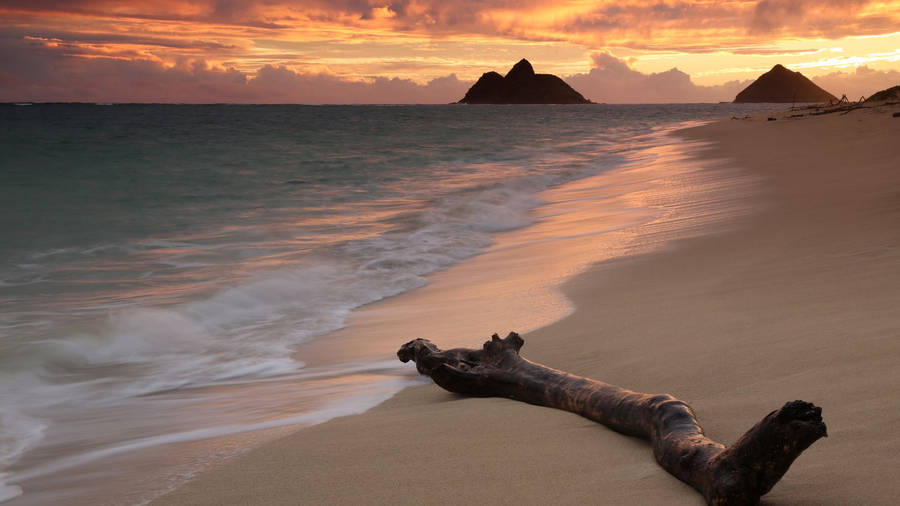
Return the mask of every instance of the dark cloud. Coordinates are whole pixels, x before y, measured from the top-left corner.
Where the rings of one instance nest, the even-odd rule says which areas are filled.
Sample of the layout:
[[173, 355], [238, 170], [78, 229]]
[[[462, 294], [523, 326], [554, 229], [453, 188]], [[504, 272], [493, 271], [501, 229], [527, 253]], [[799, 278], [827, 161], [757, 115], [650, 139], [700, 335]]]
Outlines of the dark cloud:
[[111, 33], [91, 33], [51, 30], [15, 29], [0, 30], [0, 38], [17, 39], [26, 38], [52, 40], [67, 44], [112, 45], [121, 44], [195, 50], [199, 52], [213, 51], [220, 52], [241, 49], [238, 45], [205, 40], [179, 38], [159, 37], [137, 34]]
[[784, 31], [793, 34], [807, 36], [822, 36], [832, 38], [853, 34], [868, 33], [872, 28], [860, 14], [861, 9], [873, 0], [761, 0], [755, 5], [750, 23], [751, 31], [758, 34]]
[[259, 7], [268, 7], [275, 3], [268, 0], [134, 0], [127, 2], [115, 0], [0, 0], [0, 11], [5, 10], [11, 13], [10, 17], [27, 16], [37, 17], [48, 13], [67, 15], [78, 15], [104, 19], [111, 18], [156, 21], [194, 22], [224, 24], [250, 28], [281, 29], [289, 27], [267, 18]]
[[725, 27], [741, 18], [742, 10], [739, 4], [728, 2], [719, 3], [699, 2], [655, 2], [653, 3], [627, 3], [604, 5], [576, 18], [566, 25], [566, 29], [581, 31], [592, 30], [614, 30], [628, 32], [646, 33], [647, 30], [682, 27], [694, 29], [716, 24], [720, 27]]
[[[864, 9], [876, 0], [775, 0], [714, 2], [697, 0], [661, 0], [646, 2], [632, 0], [608, 1], [575, 7], [575, 3], [548, 0], [151, 0], [0, 0], [0, 11], [5, 10], [12, 15], [38, 15], [48, 12], [94, 16], [98, 18], [121, 18], [231, 25], [261, 30], [309, 27], [324, 22], [363, 27], [374, 26], [391, 31], [424, 33], [436, 36], [475, 35], [517, 38], [523, 40], [564, 40], [594, 47], [606, 45], [701, 52], [756, 43], [782, 35], [828, 37], [889, 33], [896, 30], [900, 14], [893, 3], [880, 4], [872, 13]], [[557, 7], [568, 7], [569, 14], [549, 17], [542, 14]]]

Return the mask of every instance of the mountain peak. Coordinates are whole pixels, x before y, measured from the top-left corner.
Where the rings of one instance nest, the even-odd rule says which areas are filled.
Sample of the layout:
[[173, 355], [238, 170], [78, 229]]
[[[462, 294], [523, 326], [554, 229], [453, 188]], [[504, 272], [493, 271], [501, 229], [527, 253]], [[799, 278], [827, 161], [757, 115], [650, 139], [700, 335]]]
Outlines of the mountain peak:
[[772, 69], [762, 75], [738, 94], [735, 99], [734, 103], [812, 103], [827, 102], [831, 100], [838, 100], [833, 95], [818, 86], [799, 72], [792, 71], [780, 64], [776, 64]]
[[536, 74], [531, 64], [525, 59], [520, 59], [504, 77], [495, 72], [486, 72], [467, 92], [460, 103], [477, 104], [581, 104], [592, 103], [557, 76], [546, 74]]
[[505, 77], [509, 79], [529, 78], [534, 76], [535, 74], [534, 70], [531, 64], [528, 60], [523, 58], [512, 67]]

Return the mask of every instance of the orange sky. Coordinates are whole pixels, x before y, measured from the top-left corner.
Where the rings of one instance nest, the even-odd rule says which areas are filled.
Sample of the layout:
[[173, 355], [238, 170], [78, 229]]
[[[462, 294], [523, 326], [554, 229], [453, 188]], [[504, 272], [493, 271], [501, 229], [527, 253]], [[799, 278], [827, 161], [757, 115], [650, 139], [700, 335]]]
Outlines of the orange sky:
[[480, 74], [489, 70], [504, 72], [521, 57], [530, 59], [538, 71], [559, 74], [594, 101], [727, 101], [745, 84], [778, 62], [805, 73], [835, 94], [860, 95], [900, 82], [900, 1], [851, 0], [671, 1], [425, 0], [212, 0], [198, 1], [170, 0], [0, 0], [0, 101], [45, 100], [223, 102], [446, 102], [457, 99]]

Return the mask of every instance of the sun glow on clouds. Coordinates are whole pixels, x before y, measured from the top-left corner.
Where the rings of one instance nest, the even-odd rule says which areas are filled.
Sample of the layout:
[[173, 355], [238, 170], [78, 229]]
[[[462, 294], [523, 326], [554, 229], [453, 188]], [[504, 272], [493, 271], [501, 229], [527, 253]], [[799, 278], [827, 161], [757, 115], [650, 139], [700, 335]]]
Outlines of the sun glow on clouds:
[[[103, 60], [134, 64], [117, 67], [117, 73], [135, 69], [150, 81], [149, 73], [194, 69], [250, 83], [266, 68], [353, 82], [375, 83], [378, 79], [404, 78], [420, 85], [454, 74], [464, 84], [488, 70], [505, 71], [514, 61], [527, 56], [539, 71], [568, 76], [588, 73], [596, 64], [595, 54], [609, 54], [628, 62], [630, 69], [650, 75], [676, 67], [707, 87], [752, 78], [779, 62], [812, 76], [864, 68], [884, 73], [900, 69], [900, 1], [834, 0], [658, 0], [654, 1], [448, 0], [142, 0], [130, 2], [107, 0], [0, 0], [0, 56], [10, 55], [0, 74], [0, 84], [21, 94], [0, 99], [42, 99], [38, 92], [51, 86], [38, 80], [58, 67], [77, 75], [80, 61]], [[102, 94], [103, 83], [98, 81], [92, 94]], [[90, 76], [84, 75], [77, 81], [90, 86]]]

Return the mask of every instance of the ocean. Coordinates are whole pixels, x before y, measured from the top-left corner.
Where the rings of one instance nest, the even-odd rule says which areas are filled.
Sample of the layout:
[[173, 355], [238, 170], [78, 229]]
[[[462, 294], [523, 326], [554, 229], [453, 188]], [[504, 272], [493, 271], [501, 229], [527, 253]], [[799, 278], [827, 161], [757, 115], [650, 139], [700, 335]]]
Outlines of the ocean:
[[[449, 272], [488, 252], [541, 243], [566, 256], [560, 242], [590, 232], [592, 243], [579, 250], [578, 268], [597, 260], [606, 233], [651, 221], [666, 210], [618, 199], [613, 207], [600, 204], [659, 178], [633, 169], [653, 162], [679, 141], [669, 133], [676, 126], [767, 110], [778, 106], [725, 104], [538, 106], [321, 106], [0, 104], [0, 466], [0, 499], [17, 504], [140, 504], [176, 486], [198, 471], [289, 429], [367, 410], [403, 388], [420, 382], [411, 367], [400, 363], [388, 352], [416, 335], [402, 335], [397, 314], [416, 314], [421, 330], [460, 336], [460, 342], [475, 344], [494, 331], [531, 329], [562, 317], [570, 310], [555, 288], [575, 267], [555, 271], [533, 268], [526, 258], [490, 266], [499, 279], [492, 287], [530, 293], [518, 314], [499, 301], [480, 318], [474, 311], [452, 318], [457, 298], [428, 299], [425, 285], [455, 286], [459, 295], [478, 280]], [[375, 325], [350, 324], [366, 308], [389, 297], [401, 301]], [[486, 328], [475, 337], [466, 333], [506, 318], [518, 324], [516, 329]], [[627, 183], [610, 175], [631, 168]], [[568, 189], [565, 198], [547, 197], [559, 188]], [[427, 313], [437, 306], [444, 316]]]

